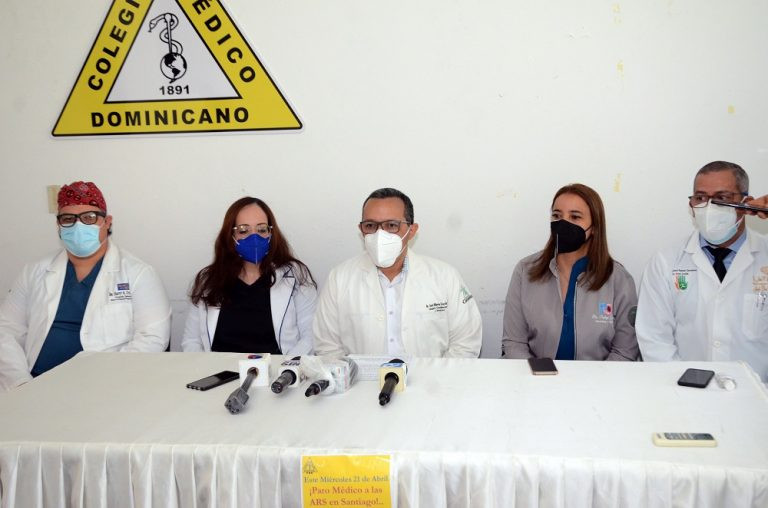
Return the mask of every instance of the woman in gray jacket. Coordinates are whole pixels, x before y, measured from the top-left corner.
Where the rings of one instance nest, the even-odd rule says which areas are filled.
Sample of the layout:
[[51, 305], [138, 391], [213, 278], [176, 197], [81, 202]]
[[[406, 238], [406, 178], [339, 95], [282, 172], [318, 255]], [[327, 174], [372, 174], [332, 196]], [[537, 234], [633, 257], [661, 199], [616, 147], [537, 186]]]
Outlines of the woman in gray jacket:
[[570, 184], [558, 190], [553, 200], [551, 218], [551, 236], [543, 250], [521, 260], [515, 268], [507, 293], [503, 323], [502, 351], [505, 358], [552, 358], [560, 360], [637, 360], [639, 351], [634, 326], [637, 299], [634, 281], [622, 265], [612, 259], [607, 248], [605, 213], [601, 199], [594, 190], [584, 184]]

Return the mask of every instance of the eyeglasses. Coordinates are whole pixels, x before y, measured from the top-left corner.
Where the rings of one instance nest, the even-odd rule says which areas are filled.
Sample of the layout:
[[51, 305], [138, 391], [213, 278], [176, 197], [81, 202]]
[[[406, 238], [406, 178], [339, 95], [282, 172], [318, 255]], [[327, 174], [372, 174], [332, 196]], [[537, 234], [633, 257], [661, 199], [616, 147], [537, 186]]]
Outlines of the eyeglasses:
[[396, 220], [389, 220], [380, 222], [372, 221], [363, 221], [359, 223], [360, 230], [364, 235], [373, 234], [380, 228], [389, 233], [395, 234], [399, 232], [402, 224], [410, 225], [410, 223], [406, 221]]
[[693, 195], [688, 197], [690, 206], [694, 208], [701, 208], [707, 206], [710, 199], [736, 203], [741, 201], [742, 197], [747, 196], [747, 193], [735, 192], [719, 192], [713, 195], [709, 195], [704, 193], [696, 193]]
[[263, 237], [267, 237], [271, 234], [272, 226], [268, 225], [265, 223], [261, 223], [254, 226], [247, 224], [242, 224], [234, 226], [233, 229], [237, 235], [242, 236], [248, 236], [255, 233]]
[[105, 218], [107, 213], [99, 211], [87, 211], [79, 214], [60, 214], [56, 216], [58, 225], [65, 228], [72, 227], [78, 220], [85, 225], [95, 225], [98, 221], [99, 217]]

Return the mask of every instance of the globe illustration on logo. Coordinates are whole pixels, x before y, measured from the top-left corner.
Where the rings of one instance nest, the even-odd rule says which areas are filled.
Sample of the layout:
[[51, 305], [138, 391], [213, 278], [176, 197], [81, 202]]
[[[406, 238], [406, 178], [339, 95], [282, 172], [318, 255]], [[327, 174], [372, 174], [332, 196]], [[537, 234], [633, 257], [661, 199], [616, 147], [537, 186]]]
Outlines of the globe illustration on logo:
[[174, 52], [172, 53], [168, 53], [162, 58], [160, 67], [163, 74], [166, 77], [172, 82], [182, 77], [185, 73], [187, 69], [187, 63], [184, 57], [179, 53]]

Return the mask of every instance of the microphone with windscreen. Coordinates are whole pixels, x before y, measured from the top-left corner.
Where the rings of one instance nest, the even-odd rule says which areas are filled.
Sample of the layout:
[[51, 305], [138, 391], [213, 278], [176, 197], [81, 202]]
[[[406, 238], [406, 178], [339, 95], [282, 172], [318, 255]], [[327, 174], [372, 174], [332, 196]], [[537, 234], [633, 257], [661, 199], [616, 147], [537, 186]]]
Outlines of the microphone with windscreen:
[[398, 391], [403, 391], [406, 383], [407, 366], [403, 360], [398, 359], [394, 359], [389, 362], [381, 365], [379, 372], [379, 378], [381, 390], [379, 396], [379, 403], [382, 407], [390, 402], [393, 392]]
[[302, 379], [300, 368], [300, 356], [297, 356], [289, 360], [284, 361], [280, 366], [281, 371], [279, 375], [271, 385], [271, 390], [277, 394], [281, 393], [286, 387], [293, 386], [298, 386], [298, 382]]
[[241, 386], [230, 394], [224, 404], [231, 414], [237, 414], [243, 410], [249, 398], [248, 391], [253, 381], [255, 380], [259, 373], [259, 369], [256, 367], [252, 367], [247, 370], [247, 375]]

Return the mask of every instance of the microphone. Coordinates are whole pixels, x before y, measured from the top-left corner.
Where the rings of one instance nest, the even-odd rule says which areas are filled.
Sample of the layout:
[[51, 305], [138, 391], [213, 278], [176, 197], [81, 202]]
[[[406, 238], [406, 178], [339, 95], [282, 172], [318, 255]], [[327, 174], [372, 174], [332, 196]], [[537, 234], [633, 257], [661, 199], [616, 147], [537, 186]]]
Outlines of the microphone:
[[305, 356], [302, 362], [302, 375], [312, 381], [305, 392], [305, 396], [309, 397], [320, 394], [327, 395], [342, 393], [348, 391], [355, 380], [358, 368], [356, 363], [347, 357], [337, 359], [329, 358], [323, 358], [311, 356]]
[[252, 383], [259, 373], [258, 368], [252, 367], [247, 370], [247, 375], [241, 386], [231, 393], [224, 404], [231, 414], [237, 414], [242, 411], [249, 398], [248, 391]]
[[300, 372], [300, 356], [297, 356], [292, 359], [284, 361], [280, 366], [284, 369], [271, 385], [271, 390], [277, 394], [281, 393], [286, 387], [294, 385], [301, 377]]
[[329, 380], [324, 379], [320, 379], [310, 384], [305, 392], [305, 396], [308, 397], [315, 395], [317, 395], [328, 388], [330, 384]]
[[398, 359], [394, 359], [389, 362], [381, 365], [379, 372], [379, 378], [381, 389], [379, 396], [379, 404], [383, 406], [389, 403], [393, 392], [396, 391], [404, 391], [406, 377], [407, 367], [403, 360]]

